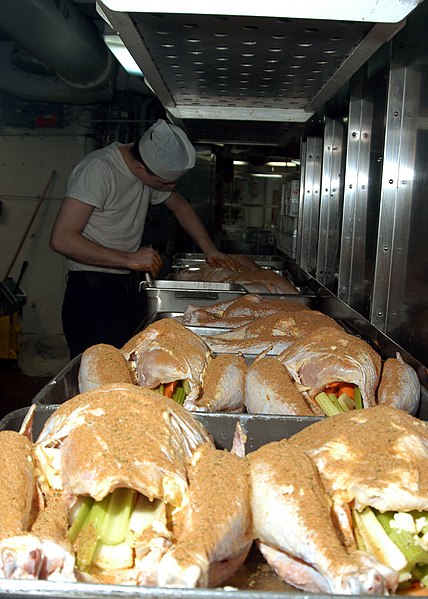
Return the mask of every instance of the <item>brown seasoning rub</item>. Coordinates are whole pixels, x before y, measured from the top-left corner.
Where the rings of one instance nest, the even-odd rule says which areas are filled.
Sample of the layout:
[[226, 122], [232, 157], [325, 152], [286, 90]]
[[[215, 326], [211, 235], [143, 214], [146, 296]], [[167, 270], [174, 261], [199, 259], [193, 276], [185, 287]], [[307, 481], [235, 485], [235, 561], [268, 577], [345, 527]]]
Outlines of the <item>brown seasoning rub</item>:
[[[211, 351], [205, 342], [195, 333], [171, 318], [166, 318], [155, 322], [139, 333], [124, 345], [121, 351], [125, 358], [134, 362], [134, 367], [138, 372], [139, 384], [153, 388], [162, 383], [166, 383], [192, 376], [203, 376], [207, 363], [212, 356]], [[162, 374], [162, 381], [154, 372]]]
[[210, 389], [211, 385], [215, 386], [224, 372], [225, 368], [231, 365], [235, 366], [240, 372], [245, 375], [248, 367], [243, 356], [231, 354], [220, 354], [214, 358], [216, 359], [211, 360], [208, 366], [204, 383], [208, 390]]
[[[318, 472], [314, 464], [301, 448], [291, 445], [289, 439], [284, 439], [278, 442], [272, 442], [247, 455], [250, 465], [252, 481], [264, 473], [269, 479], [269, 483], [272, 489], [277, 489], [278, 494], [285, 503], [295, 504], [296, 508], [295, 516], [299, 517], [299, 526], [304, 532], [304, 536], [301, 540], [301, 544], [315, 544], [319, 547], [325, 547], [328, 558], [337, 568], [342, 561], [345, 565], [348, 560], [345, 548], [341, 543], [331, 519], [330, 510], [330, 502]], [[257, 540], [264, 542], [263, 537]]]
[[172, 318], [164, 318], [153, 323], [137, 334], [133, 337], [122, 347], [121, 351], [123, 355], [128, 356], [140, 346], [155, 337], [159, 345], [174, 349], [180, 352], [184, 345], [190, 348], [195, 347], [199, 349], [203, 343], [198, 335], [185, 327]]
[[[250, 491], [248, 463], [246, 459], [238, 457], [226, 451], [212, 450], [207, 445], [199, 449], [189, 468], [189, 503], [181, 515], [175, 531], [177, 542], [173, 550], [174, 556], [183, 568], [195, 563], [194, 556], [201, 555], [207, 558], [210, 563], [237, 555], [244, 561], [252, 543], [252, 533], [249, 495]], [[236, 534], [239, 527], [243, 534]]]
[[177, 276], [178, 280], [197, 281], [234, 283], [240, 284], [247, 288], [247, 290], [253, 293], [267, 292], [274, 293], [298, 294], [296, 287], [290, 281], [273, 270], [262, 268], [246, 255], [233, 255], [235, 263], [234, 269], [219, 267], [212, 267], [206, 264], [195, 270], [180, 270]]
[[58, 492], [52, 492], [44, 496], [45, 504], [45, 508], [39, 511], [37, 518], [32, 527], [31, 532], [41, 538], [51, 540], [70, 549], [72, 549], [67, 540], [67, 535], [69, 527], [68, 516], [68, 511], [65, 503], [63, 494]]
[[279, 312], [295, 312], [310, 309], [304, 304], [293, 300], [262, 298], [260, 295], [247, 293], [236, 299], [217, 303], [202, 307], [191, 305], [187, 306], [183, 314], [181, 322], [188, 325], [215, 326], [230, 328], [237, 328], [250, 322], [254, 319], [264, 317]]
[[[428, 509], [428, 469], [426, 465], [428, 457], [428, 424], [400, 410], [386, 406], [376, 406], [363, 410], [351, 411], [340, 415], [324, 419], [304, 429], [292, 437], [289, 443], [302, 449], [318, 464], [323, 479], [330, 489], [330, 494], [339, 493], [345, 503], [350, 503], [354, 498], [353, 489], [366, 488], [375, 495], [385, 498], [387, 487], [406, 490], [421, 498], [421, 509]], [[398, 509], [391, 506], [389, 509]]]
[[275, 398], [275, 403], [280, 403], [284, 404], [284, 409], [283, 413], [290, 415], [309, 416], [315, 416], [314, 412], [306, 402], [303, 396], [297, 389], [292, 379], [285, 366], [274, 357], [266, 357], [254, 362], [248, 369], [249, 380], [249, 384], [252, 384], [251, 379], [256, 379], [258, 384], [266, 389], [266, 401], [267, 413], [275, 413], [269, 407], [269, 403]]
[[[252, 294], [246, 294], [235, 300], [233, 300], [227, 308], [223, 311], [222, 316], [226, 317], [239, 316], [249, 316], [255, 318], [263, 317], [275, 311], [280, 312], [293, 312], [309, 310], [307, 306], [300, 302], [284, 299], [275, 299], [265, 298]], [[254, 301], [254, 298], [259, 298], [258, 301]]]
[[[234, 354], [219, 354], [209, 362], [203, 382], [203, 390], [202, 397], [195, 403], [199, 407], [204, 406], [208, 408], [214, 407], [219, 411], [242, 408], [244, 400], [245, 388], [245, 379], [248, 367], [243, 356]], [[240, 397], [242, 404], [238, 406], [231, 400], [235, 395]], [[230, 389], [235, 383], [238, 385], [235, 389]]]
[[343, 328], [332, 318], [316, 310], [308, 310], [303, 312], [299, 312], [293, 315], [298, 331], [296, 339], [299, 339], [308, 335], [321, 327], [330, 327], [343, 332]]
[[14, 431], [5, 430], [0, 432], [0, 539], [24, 533], [29, 529], [31, 523], [33, 504], [37, 497], [34, 470], [34, 459], [32, 443], [24, 436]]
[[299, 380], [302, 384], [311, 387], [309, 394], [312, 398], [328, 384], [341, 381], [353, 383], [359, 387], [362, 394], [364, 408], [375, 404], [375, 393], [379, 380], [381, 368], [381, 359], [379, 354], [367, 343], [356, 336], [347, 333], [338, 326], [329, 326], [320, 326], [303, 335], [282, 352], [277, 358], [285, 364], [295, 380]]
[[410, 413], [415, 414], [419, 405], [421, 391], [420, 384], [416, 371], [399, 357], [400, 358], [388, 358], [383, 365], [380, 383], [377, 392], [377, 403], [402, 409]]
[[[89, 390], [97, 386], [113, 383], [132, 383], [133, 381], [127, 362], [119, 350], [113, 346], [108, 344], [96, 344], [85, 350], [82, 355], [79, 373], [79, 384], [81, 392]], [[92, 386], [87, 388], [81, 384], [82, 374]]]
[[[181, 406], [153, 391], [131, 385], [107, 385], [99, 389], [81, 394], [61, 405], [47, 422], [36, 444], [36, 452], [39, 443], [49, 446], [58, 444], [55, 435], [67, 423], [70, 427], [69, 435], [61, 439], [62, 482], [66, 496], [71, 502], [76, 495], [90, 495], [98, 501], [119, 486], [133, 488], [150, 498], [159, 497], [179, 506], [187, 485], [186, 463], [197, 444], [212, 443], [207, 431]], [[44, 430], [51, 432], [45, 437]]]
[[341, 330], [343, 329], [332, 319], [317, 311], [309, 310], [302, 310], [295, 313], [291, 312], [278, 312], [259, 318], [255, 318], [240, 327], [219, 334], [212, 337], [214, 344], [217, 339], [268, 339], [278, 337], [284, 337], [292, 342], [306, 335], [322, 326], [328, 326]]

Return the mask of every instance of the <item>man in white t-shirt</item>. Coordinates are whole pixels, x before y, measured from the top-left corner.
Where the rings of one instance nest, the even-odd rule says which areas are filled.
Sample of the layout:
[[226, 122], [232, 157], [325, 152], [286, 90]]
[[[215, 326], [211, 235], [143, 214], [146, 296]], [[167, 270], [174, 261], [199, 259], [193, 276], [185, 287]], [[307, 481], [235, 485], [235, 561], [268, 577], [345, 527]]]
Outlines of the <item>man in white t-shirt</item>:
[[162, 265], [161, 257], [154, 248], [140, 247], [148, 206], [163, 203], [173, 212], [179, 223], [198, 245], [204, 254], [208, 263], [222, 263], [227, 265], [228, 257], [217, 250], [206, 229], [191, 205], [175, 189], [177, 179], [192, 169], [195, 163], [195, 150], [183, 130], [163, 120], [159, 120], [133, 144], [114, 143], [91, 153], [77, 164], [70, 176], [66, 193], [52, 230], [50, 248], [66, 257], [68, 269], [67, 282], [62, 310], [62, 324], [72, 358], [96, 343], [106, 343], [120, 347], [135, 333], [140, 322], [135, 321], [135, 291], [131, 274], [136, 271], [149, 272], [153, 278], [157, 276]]

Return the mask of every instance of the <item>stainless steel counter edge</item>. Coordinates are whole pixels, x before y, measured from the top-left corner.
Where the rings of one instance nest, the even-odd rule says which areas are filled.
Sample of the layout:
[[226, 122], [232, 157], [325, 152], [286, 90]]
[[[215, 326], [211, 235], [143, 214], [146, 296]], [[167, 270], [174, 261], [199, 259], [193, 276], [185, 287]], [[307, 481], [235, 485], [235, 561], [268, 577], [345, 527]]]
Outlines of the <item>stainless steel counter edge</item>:
[[[155, 599], [223, 599], [227, 598], [246, 599], [284, 599], [288, 597], [296, 597], [296, 599], [314, 599], [331, 597], [331, 595], [322, 595], [299, 593], [287, 593], [263, 591], [243, 591], [228, 587], [216, 589], [186, 589], [176, 588], [142, 587], [78, 583], [68, 583], [41, 581], [10, 580], [0, 580], [0, 599], [6, 599], [12, 597], [16, 599], [27, 599], [31, 597], [45, 597], [51, 599], [96, 599], [108, 597], [116, 599], [141, 597]], [[337, 598], [343, 597], [337, 594]]]

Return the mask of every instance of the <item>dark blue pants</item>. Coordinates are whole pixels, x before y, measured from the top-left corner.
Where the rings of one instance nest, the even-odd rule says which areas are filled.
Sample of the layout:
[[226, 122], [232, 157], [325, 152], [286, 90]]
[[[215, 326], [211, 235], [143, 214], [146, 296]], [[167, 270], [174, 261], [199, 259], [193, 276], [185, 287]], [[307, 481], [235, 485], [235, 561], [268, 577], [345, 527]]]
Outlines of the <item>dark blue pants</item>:
[[104, 343], [120, 348], [140, 329], [145, 316], [145, 294], [138, 294], [138, 274], [125, 275], [86, 271], [70, 271], [68, 275], [62, 310], [62, 321], [64, 334], [68, 345], [71, 359], [92, 345]]

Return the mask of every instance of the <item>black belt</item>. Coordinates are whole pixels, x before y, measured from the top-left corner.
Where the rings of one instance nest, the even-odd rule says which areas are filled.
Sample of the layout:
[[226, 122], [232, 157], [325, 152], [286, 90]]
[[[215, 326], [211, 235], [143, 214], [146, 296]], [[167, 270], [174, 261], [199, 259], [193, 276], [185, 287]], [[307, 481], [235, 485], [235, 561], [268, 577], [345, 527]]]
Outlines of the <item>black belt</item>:
[[80, 283], [78, 282], [91, 285], [128, 285], [135, 273], [121, 274], [110, 273], [94, 271], [68, 271], [68, 280], [71, 284], [73, 282]]

